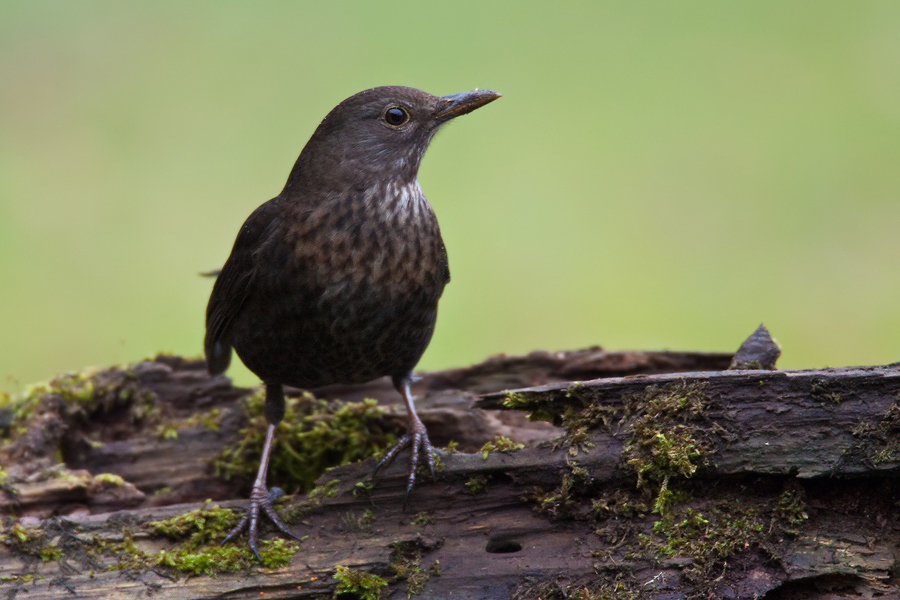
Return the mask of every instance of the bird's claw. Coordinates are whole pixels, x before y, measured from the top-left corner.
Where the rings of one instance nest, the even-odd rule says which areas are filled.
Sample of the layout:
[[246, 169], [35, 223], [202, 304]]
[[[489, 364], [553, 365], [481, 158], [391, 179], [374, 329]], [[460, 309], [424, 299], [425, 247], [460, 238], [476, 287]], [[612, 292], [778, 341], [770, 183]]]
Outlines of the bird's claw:
[[261, 510], [267, 515], [281, 533], [298, 541], [301, 539], [290, 531], [274, 509], [274, 502], [284, 495], [284, 491], [278, 487], [274, 487], [267, 491], [265, 487], [254, 487], [250, 497], [250, 504], [239, 522], [222, 541], [223, 545], [241, 533], [244, 529], [248, 529], [248, 546], [259, 561], [263, 562], [257, 548], [259, 514]]
[[432, 446], [425, 427], [421, 420], [417, 419], [410, 421], [407, 431], [394, 446], [389, 449], [375, 467], [373, 477], [383, 467], [391, 463], [401, 451], [408, 447], [411, 447], [411, 461], [408, 476], [408, 483], [406, 491], [405, 507], [415, 483], [420, 454], [424, 456], [434, 481], [436, 479]]

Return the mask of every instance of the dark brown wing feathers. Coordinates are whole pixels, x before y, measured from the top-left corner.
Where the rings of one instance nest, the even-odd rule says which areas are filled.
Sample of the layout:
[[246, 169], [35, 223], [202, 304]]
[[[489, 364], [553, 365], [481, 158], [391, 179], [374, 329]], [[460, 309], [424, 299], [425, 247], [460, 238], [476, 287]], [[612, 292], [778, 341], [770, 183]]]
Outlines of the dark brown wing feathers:
[[205, 352], [209, 373], [216, 374], [224, 372], [230, 363], [231, 347], [229, 336], [230, 325], [251, 292], [257, 268], [256, 255], [266, 237], [272, 233], [277, 223], [276, 201], [272, 200], [262, 205], [249, 216], [240, 230], [231, 253], [216, 280], [208, 304], [206, 318]]

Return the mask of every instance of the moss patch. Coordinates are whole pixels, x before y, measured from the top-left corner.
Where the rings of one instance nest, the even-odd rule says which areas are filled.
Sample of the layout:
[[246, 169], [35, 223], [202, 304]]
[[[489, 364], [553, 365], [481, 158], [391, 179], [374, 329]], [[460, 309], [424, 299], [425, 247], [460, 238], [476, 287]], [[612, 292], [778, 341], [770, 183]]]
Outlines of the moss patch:
[[533, 421], [545, 421], [566, 429], [565, 435], [554, 443], [554, 447], [567, 446], [572, 457], [577, 456], [579, 452], [587, 452], [593, 444], [588, 440], [587, 432], [592, 428], [609, 425], [617, 413], [615, 409], [602, 403], [599, 393], [585, 391], [580, 384], [574, 383], [567, 388], [565, 395], [567, 402], [563, 404], [554, 402], [553, 397], [548, 394], [507, 393], [502, 403], [505, 408], [529, 411], [528, 418]]
[[67, 443], [77, 443], [95, 447], [102, 445], [102, 441], [88, 438], [84, 432], [91, 430], [96, 434], [115, 439], [127, 435], [127, 431], [147, 426], [153, 426], [162, 419], [158, 400], [154, 393], [142, 387], [134, 374], [141, 364], [125, 368], [88, 369], [80, 373], [70, 373], [58, 376], [47, 382], [31, 386], [21, 395], [15, 398], [4, 395], [0, 398], [0, 456], [12, 461], [25, 452], [32, 456], [55, 457], [58, 462]]
[[[19, 522], [0, 532], [0, 541], [21, 557], [27, 566], [38, 560], [45, 562], [57, 562], [65, 557], [71, 561], [83, 562], [87, 561], [88, 551], [84, 546], [90, 546], [90, 542], [85, 542], [71, 532], [77, 528], [75, 524], [61, 519], [51, 518], [32, 526], [25, 526]], [[33, 574], [17, 574], [8, 581], [26, 582]]]
[[348, 511], [341, 516], [340, 523], [341, 529], [346, 532], [367, 532], [371, 530], [376, 520], [376, 518], [370, 509], [366, 509], [362, 514], [358, 514], [353, 511]]
[[482, 458], [486, 460], [490, 453], [497, 452], [513, 452], [524, 448], [524, 444], [517, 444], [505, 436], [497, 435], [495, 439], [484, 444], [480, 451], [482, 455]]
[[852, 434], [858, 440], [856, 450], [873, 466], [900, 461], [900, 395], [889, 408], [878, 422], [862, 421], [853, 429]]
[[[704, 384], [679, 383], [647, 387], [643, 393], [622, 398], [621, 408], [602, 406], [595, 392], [586, 392], [576, 385], [569, 388], [564, 401], [556, 395], [557, 405], [516, 393], [507, 396], [507, 407], [530, 408], [534, 414], [565, 428], [567, 433], [554, 443], [568, 449], [567, 469], [556, 488], [549, 491], [538, 489], [528, 496], [537, 512], [552, 519], [569, 519], [589, 522], [605, 547], [596, 553], [598, 564], [618, 569], [584, 581], [548, 580], [527, 582], [518, 589], [513, 598], [632, 598], [643, 597], [628, 564], [668, 560], [699, 590], [713, 591], [725, 575], [739, 578], [746, 565], [766, 564], [785, 540], [797, 536], [808, 521], [803, 487], [789, 479], [786, 486], [776, 478], [769, 479], [768, 492], [741, 484], [736, 494], [727, 493], [737, 482], [723, 483], [718, 490], [692, 481], [714, 455], [719, 445], [732, 439], [733, 434], [724, 426], [712, 422], [704, 416], [711, 403]], [[633, 474], [634, 484], [596, 486], [589, 473], [575, 461], [580, 452], [591, 452], [590, 430], [604, 428], [624, 442], [621, 460], [623, 471]], [[894, 421], [889, 418], [880, 431], [890, 431]], [[900, 434], [900, 408], [896, 423]]]
[[435, 561], [427, 567], [423, 568], [422, 563], [424, 548], [415, 542], [395, 542], [393, 548], [390, 559], [390, 565], [395, 574], [391, 579], [391, 583], [406, 581], [407, 590], [407, 596], [411, 597], [423, 592], [429, 579], [434, 576], [439, 576], [441, 572], [439, 561]]
[[430, 525], [435, 523], [435, 518], [430, 511], [419, 511], [410, 522], [410, 525], [415, 526], [423, 526]]
[[[378, 455], [396, 441], [396, 431], [386, 429], [383, 409], [373, 399], [355, 403], [330, 402], [318, 399], [307, 393], [299, 397], [287, 398], [285, 418], [279, 425], [269, 470], [269, 481], [288, 490], [299, 485], [303, 492], [312, 489], [316, 479], [329, 468], [354, 462]], [[249, 481], [256, 472], [268, 424], [263, 413], [264, 391], [260, 392], [242, 400], [249, 423], [213, 462], [216, 474], [227, 479], [238, 477]]]
[[527, 577], [511, 596], [511, 600], [637, 600], [641, 597], [639, 585], [627, 574], [612, 573], [606, 576], [583, 578], [572, 581], [562, 578], [546, 581], [541, 581], [531, 577]]
[[0, 542], [17, 551], [22, 554], [38, 557], [42, 557], [48, 547], [44, 545], [45, 533], [41, 527], [25, 527], [20, 523], [14, 523], [7, 529], [0, 531]]
[[685, 384], [677, 383], [662, 387], [650, 386], [643, 395], [624, 398], [624, 413], [621, 422], [630, 431], [622, 454], [624, 463], [637, 475], [637, 487], [655, 486], [657, 498], [655, 512], [661, 512], [672, 500], [669, 483], [674, 476], [688, 478], [694, 475], [698, 468], [706, 464], [707, 457], [715, 451], [716, 442], [715, 435], [720, 427], [701, 426], [697, 423], [702, 419], [702, 412], [708, 401], [705, 391], [706, 383]]
[[473, 475], [464, 483], [466, 494], [475, 495], [483, 493], [487, 491], [489, 480], [486, 475]]
[[536, 511], [553, 519], [582, 519], [589, 518], [590, 509], [584, 499], [592, 497], [594, 492], [588, 472], [573, 460], [569, 459], [567, 466], [568, 472], [563, 475], [559, 486], [547, 493], [541, 488], [536, 488], [533, 494], [525, 498], [534, 502]]
[[786, 537], [796, 537], [796, 527], [807, 519], [802, 490], [787, 490], [776, 498], [753, 501], [729, 499], [703, 507], [678, 506], [667, 512], [653, 525], [653, 535], [638, 537], [642, 546], [658, 556], [691, 558], [693, 563], [683, 572], [688, 579], [699, 584], [707, 584], [721, 574], [723, 563], [741, 552], [760, 551], [767, 554]]
[[125, 485], [124, 479], [120, 476], [115, 474], [109, 473], [101, 473], [94, 476], [94, 479], [99, 482], [107, 483], [116, 486], [120, 486]]
[[[238, 517], [231, 509], [225, 509], [215, 506], [191, 511], [166, 520], [150, 522], [145, 527], [152, 532], [181, 542], [176, 549], [159, 551], [152, 559], [156, 564], [171, 567], [183, 572], [212, 575], [219, 573], [230, 573], [250, 568], [258, 562], [245, 543], [229, 543], [223, 546], [219, 543], [237, 523]], [[287, 565], [298, 548], [297, 543], [280, 538], [260, 541], [259, 552], [264, 567], [275, 568]]]
[[333, 595], [337, 598], [352, 598], [360, 600], [379, 600], [388, 582], [383, 578], [376, 575], [354, 570], [344, 566], [337, 566], [333, 578], [339, 582]]
[[609, 558], [659, 561], [672, 558], [683, 559], [682, 575], [700, 590], [708, 591], [730, 569], [743, 573], [747, 563], [764, 564], [771, 560], [785, 540], [796, 537], [808, 519], [804, 488], [794, 479], [779, 485], [775, 479], [765, 482], [754, 480], [755, 490], [750, 490], [743, 484], [738, 485], [739, 494], [729, 494], [727, 483], [720, 492], [700, 484], [673, 490], [675, 501], [654, 517], [648, 490], [608, 490], [594, 500], [596, 534], [608, 548], [603, 556], [596, 557], [610, 563]]
[[[198, 575], [202, 574], [213, 575], [220, 573], [232, 573], [243, 570], [247, 570], [258, 564], [250, 549], [244, 544], [229, 544], [222, 546], [217, 543], [191, 548], [181, 548], [174, 552], [161, 551], [155, 558], [157, 565], [172, 567], [179, 571]], [[297, 543], [281, 538], [264, 540], [259, 543], [259, 552], [263, 567], [271, 568], [279, 568], [287, 565], [297, 550]]]
[[[214, 575], [248, 570], [260, 564], [249, 548], [244, 542], [232, 542], [222, 545], [221, 541], [237, 523], [239, 516], [231, 510], [214, 505], [184, 513], [168, 519], [149, 522], [143, 527], [153, 535], [163, 536], [177, 543], [173, 547], [154, 553], [145, 552], [135, 543], [132, 526], [123, 526], [123, 538], [121, 542], [111, 542], [94, 539], [92, 549], [95, 553], [114, 557], [116, 562], [107, 569], [116, 570], [139, 571], [162, 568], [195, 575]], [[264, 567], [275, 568], [286, 566], [298, 549], [298, 543], [279, 538], [259, 542], [259, 553]]]
[[164, 439], [177, 439], [179, 430], [201, 427], [204, 427], [211, 431], [218, 431], [224, 414], [219, 408], [214, 408], [207, 411], [197, 413], [186, 419], [159, 424], [156, 430], [157, 435]]

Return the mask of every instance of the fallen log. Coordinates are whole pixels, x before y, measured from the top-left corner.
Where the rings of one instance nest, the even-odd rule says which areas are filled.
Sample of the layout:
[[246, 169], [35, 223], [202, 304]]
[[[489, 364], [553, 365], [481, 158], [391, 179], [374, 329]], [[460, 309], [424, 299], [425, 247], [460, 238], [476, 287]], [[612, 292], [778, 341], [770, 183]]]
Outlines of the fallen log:
[[[728, 370], [732, 354], [608, 352], [595, 348], [577, 352], [498, 357], [472, 367], [423, 375], [415, 390], [423, 396], [421, 414], [440, 449], [437, 482], [423, 475], [405, 510], [403, 460], [371, 481], [372, 457], [334, 468], [319, 476], [315, 490], [296, 490], [289, 459], [276, 483], [299, 494], [284, 501], [280, 509], [302, 541], [298, 545], [271, 540], [262, 566], [242, 555], [242, 544], [216, 544], [245, 496], [249, 478], [235, 457], [252, 450], [255, 390], [235, 388], [223, 377], [209, 378], [200, 361], [165, 356], [127, 367], [64, 377], [0, 409], [1, 463], [0, 496], [5, 526], [0, 553], [0, 593], [38, 598], [129, 598], [158, 593], [170, 598], [345, 598], [587, 598], [790, 597], [827, 586], [842, 595], [892, 593], [896, 575], [900, 454], [900, 366], [798, 371]], [[323, 403], [299, 392], [292, 395], [294, 421], [313, 424], [303, 431], [285, 430], [289, 453], [307, 440], [329, 440], [328, 446], [376, 452], [403, 428], [391, 386], [376, 381], [364, 387], [316, 390], [316, 398], [338, 398], [350, 404]], [[352, 426], [367, 433], [364, 441], [348, 442]], [[383, 406], [355, 404], [364, 398], [376, 398]]]

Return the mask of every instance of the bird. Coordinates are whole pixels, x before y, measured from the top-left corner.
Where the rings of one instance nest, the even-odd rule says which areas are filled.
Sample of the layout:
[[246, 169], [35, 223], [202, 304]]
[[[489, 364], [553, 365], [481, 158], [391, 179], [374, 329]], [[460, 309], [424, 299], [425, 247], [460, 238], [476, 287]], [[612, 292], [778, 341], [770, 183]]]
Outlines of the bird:
[[204, 349], [208, 370], [212, 376], [226, 371], [233, 351], [264, 385], [267, 432], [248, 507], [237, 526], [229, 532], [223, 543], [248, 530], [248, 545], [257, 557], [258, 523], [263, 512], [285, 536], [294, 537], [272, 507], [283, 491], [266, 487], [267, 471], [276, 429], [285, 412], [284, 386], [310, 389], [332, 384], [357, 384], [388, 375], [407, 407], [407, 431], [376, 465], [376, 472], [407, 448], [412, 452], [407, 480], [407, 499], [414, 485], [420, 457], [434, 473], [431, 444], [425, 427], [416, 412], [410, 387], [413, 370], [431, 340], [436, 321], [438, 302], [450, 277], [447, 255], [436, 216], [416, 180], [420, 164], [435, 133], [446, 123], [498, 99], [500, 93], [479, 89], [438, 97], [411, 87], [385, 86], [364, 90], [339, 103], [320, 123], [298, 157], [281, 192], [252, 212], [239, 230], [230, 255], [216, 277], [207, 307]]

